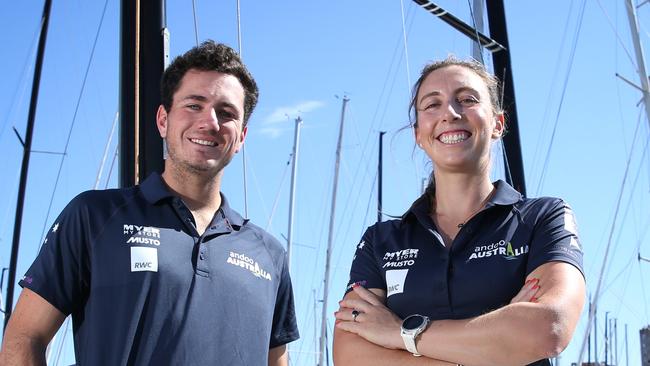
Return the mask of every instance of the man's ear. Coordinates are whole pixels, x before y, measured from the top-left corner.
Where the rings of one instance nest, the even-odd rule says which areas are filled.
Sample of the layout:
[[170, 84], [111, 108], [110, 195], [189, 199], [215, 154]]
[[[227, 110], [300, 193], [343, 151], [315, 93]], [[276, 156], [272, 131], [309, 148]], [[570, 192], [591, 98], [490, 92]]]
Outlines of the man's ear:
[[493, 139], [498, 139], [502, 137], [505, 129], [505, 118], [503, 113], [500, 113], [495, 116], [495, 121], [492, 136]]
[[236, 149], [235, 148], [235, 153], [238, 153], [241, 148], [242, 147], [245, 140], [245, 138], [247, 134], [247, 126], [245, 127], [243, 127], [242, 132], [240, 136], [239, 143]]
[[164, 107], [163, 105], [160, 105], [157, 111], [156, 120], [156, 122], [161, 138], [166, 138], [167, 132], [167, 127], [168, 123], [167, 118], [167, 112]]

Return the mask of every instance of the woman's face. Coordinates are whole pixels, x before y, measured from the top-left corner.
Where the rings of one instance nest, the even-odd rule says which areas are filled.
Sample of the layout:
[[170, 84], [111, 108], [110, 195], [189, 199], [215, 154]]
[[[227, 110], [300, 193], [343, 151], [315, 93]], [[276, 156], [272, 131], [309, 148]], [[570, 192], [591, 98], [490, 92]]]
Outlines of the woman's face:
[[465, 172], [488, 171], [490, 162], [490, 148], [492, 140], [498, 139], [503, 131], [503, 115], [494, 112], [485, 81], [472, 70], [462, 66], [453, 65], [438, 69], [430, 73], [421, 84], [416, 100], [417, 116], [417, 126], [415, 130], [416, 143], [426, 152], [438, 172]]

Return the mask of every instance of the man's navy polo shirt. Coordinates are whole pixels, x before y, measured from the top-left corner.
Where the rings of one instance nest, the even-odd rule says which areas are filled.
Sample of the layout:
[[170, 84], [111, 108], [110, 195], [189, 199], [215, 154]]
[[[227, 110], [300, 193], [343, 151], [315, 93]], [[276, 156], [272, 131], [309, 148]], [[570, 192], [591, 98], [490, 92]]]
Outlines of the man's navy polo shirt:
[[357, 247], [351, 270], [348, 291], [355, 282], [365, 287], [382, 289], [387, 292], [387, 306], [401, 318], [414, 314], [424, 314], [433, 320], [470, 318], [507, 305], [523, 286], [526, 276], [542, 264], [553, 261], [567, 262], [582, 271], [582, 252], [572, 211], [565, 202], [557, 198], [525, 199], [504, 181], [497, 181], [495, 193], [484, 209], [468, 221], [460, 230], [449, 249], [445, 248], [442, 239], [429, 215], [432, 203], [426, 194], [417, 200], [401, 219], [378, 223], [368, 228]]
[[292, 291], [284, 249], [273, 237], [232, 210], [222, 195], [222, 204], [203, 236], [197, 233], [192, 215], [180, 198], [170, 193], [159, 175], [155, 174], [146, 179], [140, 186], [126, 189], [84, 192], [71, 201], [54, 223], [36, 260], [19, 284], [41, 295], [64, 314], [72, 314], [77, 365], [267, 365], [269, 349], [298, 339]]

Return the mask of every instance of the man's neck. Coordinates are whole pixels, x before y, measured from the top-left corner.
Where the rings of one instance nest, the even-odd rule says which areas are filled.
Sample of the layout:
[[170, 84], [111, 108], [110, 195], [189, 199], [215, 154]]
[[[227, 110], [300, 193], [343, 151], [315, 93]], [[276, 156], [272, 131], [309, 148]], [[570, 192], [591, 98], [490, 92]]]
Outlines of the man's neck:
[[181, 198], [192, 212], [198, 211], [215, 213], [221, 205], [220, 187], [222, 172], [220, 172], [215, 176], [204, 176], [197, 174], [189, 174], [173, 169], [167, 169], [163, 172], [162, 177], [167, 186], [177, 195]]

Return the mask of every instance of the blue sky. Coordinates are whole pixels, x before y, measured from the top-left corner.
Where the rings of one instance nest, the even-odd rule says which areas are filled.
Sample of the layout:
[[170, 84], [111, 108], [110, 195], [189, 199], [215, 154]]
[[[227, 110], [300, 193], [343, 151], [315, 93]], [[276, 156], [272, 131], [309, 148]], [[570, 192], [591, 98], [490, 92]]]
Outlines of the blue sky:
[[[343, 291], [355, 245], [366, 227], [376, 220], [376, 176], [378, 131], [387, 131], [384, 140], [384, 205], [386, 213], [399, 216], [419, 194], [422, 181], [429, 173], [430, 163], [414, 147], [411, 130], [399, 130], [408, 124], [407, 108], [411, 86], [424, 64], [452, 53], [464, 58], [471, 53], [468, 39], [410, 1], [404, 0], [408, 58], [405, 54], [400, 1], [360, 2], [337, 0], [321, 3], [299, 1], [257, 2], [242, 0], [242, 55], [260, 86], [260, 102], [250, 121], [247, 143], [249, 218], [279, 237], [286, 236], [290, 168], [286, 165], [292, 148], [294, 117], [303, 117], [297, 188], [292, 273], [302, 339], [291, 346], [293, 365], [313, 365], [315, 348], [314, 311], [320, 315], [322, 286], [334, 167], [334, 158], [342, 95], [348, 96], [336, 219], [329, 311], [331, 315]], [[616, 72], [638, 84], [628, 21], [623, 1], [588, 1], [578, 28], [583, 1], [552, 0], [543, 3], [508, 2], [506, 9], [523, 153], [529, 196], [560, 196], [573, 206], [581, 233], [589, 291], [594, 293], [610, 233], [612, 241], [599, 308], [600, 336], [603, 332], [604, 311], [618, 319], [619, 363], [625, 362], [623, 326], [628, 323], [630, 364], [640, 364], [639, 329], [649, 323], [650, 263], [637, 262], [637, 253], [650, 257], [648, 241], [650, 186], [650, 163], [647, 156], [648, 122], [638, 102], [642, 94], [616, 77]], [[49, 31], [33, 145], [33, 150], [64, 152], [70, 127], [74, 125], [49, 215], [47, 213], [62, 156], [39, 153], [32, 154], [18, 271], [20, 277], [35, 257], [42, 235], [66, 203], [79, 192], [93, 187], [118, 105], [119, 63], [119, 1], [109, 0], [85, 88], [80, 90], [105, 1], [54, 1]], [[3, 2], [0, 6], [3, 81], [0, 87], [0, 150], [2, 154], [0, 190], [5, 198], [0, 203], [0, 266], [8, 267], [22, 150], [11, 126], [24, 135], [42, 2]], [[199, 39], [211, 38], [237, 47], [236, 1], [196, 1]], [[183, 52], [195, 44], [191, 1], [169, 1], [168, 12], [172, 56]], [[241, 153], [227, 169], [223, 190], [234, 207], [244, 212]], [[573, 342], [561, 357], [561, 365], [575, 362], [587, 322], [580, 322]], [[440, 0], [438, 4], [471, 23], [467, 1]], [[647, 52], [649, 44], [650, 4], [639, 8], [642, 41]], [[612, 224], [628, 158], [630, 166], [616, 223]], [[73, 363], [69, 337], [59, 364]], [[116, 185], [116, 167], [108, 183], [104, 174], [100, 187]], [[108, 171], [117, 140], [113, 139], [104, 173]], [[494, 166], [494, 179], [504, 176], [498, 158]], [[552, 149], [545, 161], [556, 122]]]

